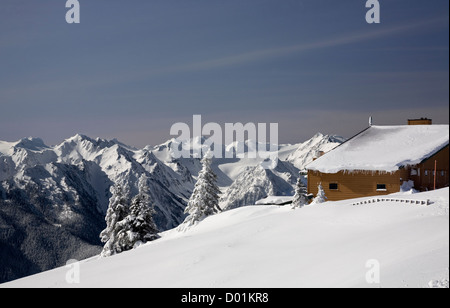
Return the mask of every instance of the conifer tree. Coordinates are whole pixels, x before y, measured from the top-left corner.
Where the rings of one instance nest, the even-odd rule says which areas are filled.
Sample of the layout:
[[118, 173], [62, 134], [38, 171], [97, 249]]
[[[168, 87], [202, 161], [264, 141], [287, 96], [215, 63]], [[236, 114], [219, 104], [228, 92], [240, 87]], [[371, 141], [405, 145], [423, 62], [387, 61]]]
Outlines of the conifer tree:
[[295, 192], [292, 204], [293, 209], [297, 208], [301, 208], [307, 204], [308, 204], [307, 191], [307, 187], [303, 184], [302, 180], [302, 176], [300, 175], [297, 181]]
[[217, 213], [221, 211], [219, 204], [219, 198], [220, 190], [217, 185], [217, 176], [211, 168], [212, 159], [211, 157], [211, 153], [207, 153], [202, 160], [202, 169], [200, 172], [192, 194], [188, 202], [185, 212], [188, 215], [183, 223], [179, 226], [178, 230], [182, 231], [194, 225], [206, 217]]
[[107, 226], [100, 234], [101, 242], [105, 243], [100, 256], [105, 257], [113, 255], [122, 251], [118, 239], [118, 234], [122, 228], [121, 221], [127, 217], [129, 210], [128, 194], [128, 190], [121, 185], [117, 183], [111, 188], [112, 198], [111, 196], [109, 206], [105, 218]]
[[128, 216], [119, 223], [122, 227], [118, 234], [118, 241], [122, 250], [130, 250], [143, 243], [154, 240], [158, 238], [158, 230], [154, 222], [153, 217], [155, 211], [148, 194], [147, 177], [143, 174], [139, 180], [139, 193], [132, 199]]
[[326, 198], [325, 193], [321, 184], [322, 183], [319, 183], [318, 188], [318, 192], [316, 196], [313, 200], [311, 204], [318, 204], [326, 202], [327, 196]]

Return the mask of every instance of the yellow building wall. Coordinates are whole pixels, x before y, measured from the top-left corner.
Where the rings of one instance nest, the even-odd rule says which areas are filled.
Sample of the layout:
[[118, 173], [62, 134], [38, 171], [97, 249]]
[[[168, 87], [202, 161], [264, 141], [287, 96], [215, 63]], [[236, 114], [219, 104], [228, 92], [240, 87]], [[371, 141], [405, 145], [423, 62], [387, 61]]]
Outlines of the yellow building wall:
[[434, 189], [434, 185], [435, 177], [434, 178], [435, 160], [436, 162], [436, 189], [437, 189], [449, 186], [449, 146], [446, 147], [424, 162], [423, 163], [413, 167], [414, 173], [411, 178], [415, 183], [415, 188], [421, 191], [425, 191]]
[[[403, 169], [393, 173], [362, 171], [356, 171], [351, 173], [347, 172], [341, 172], [333, 174], [327, 174], [309, 170], [308, 173], [308, 193], [317, 194], [318, 190], [318, 184], [321, 183], [328, 201], [336, 201], [361, 197], [384, 195], [399, 192], [401, 184], [406, 180], [407, 180], [410, 172], [409, 169]], [[330, 190], [330, 183], [338, 184], [338, 190]], [[385, 184], [386, 188], [385, 190], [377, 190], [377, 184]]]

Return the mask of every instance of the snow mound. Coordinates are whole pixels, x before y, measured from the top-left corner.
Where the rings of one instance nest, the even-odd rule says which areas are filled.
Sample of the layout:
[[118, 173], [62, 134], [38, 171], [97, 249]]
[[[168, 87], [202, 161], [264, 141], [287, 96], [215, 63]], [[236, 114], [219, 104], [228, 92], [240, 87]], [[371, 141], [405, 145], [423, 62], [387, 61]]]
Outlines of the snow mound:
[[256, 201], [255, 205], [284, 205], [292, 202], [293, 197], [291, 196], [272, 196]]
[[443, 279], [441, 280], [434, 280], [429, 282], [429, 287], [432, 288], [449, 288], [449, 279]]

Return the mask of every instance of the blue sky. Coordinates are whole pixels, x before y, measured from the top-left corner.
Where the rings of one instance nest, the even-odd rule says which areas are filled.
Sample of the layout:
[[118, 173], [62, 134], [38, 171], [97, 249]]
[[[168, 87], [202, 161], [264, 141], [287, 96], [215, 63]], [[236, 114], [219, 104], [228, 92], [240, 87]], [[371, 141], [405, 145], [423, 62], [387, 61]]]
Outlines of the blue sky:
[[191, 123], [193, 114], [201, 114], [205, 123], [212, 121], [220, 124], [240, 122], [279, 123], [279, 142], [301, 142], [318, 132], [351, 136], [367, 126], [368, 116], [374, 116], [374, 124], [405, 124], [407, 118], [430, 117], [437, 123], [449, 123], [449, 2], [445, 0], [381, 0], [381, 24], [367, 24], [365, 20], [366, 9], [364, 0], [131, 0], [79, 0], [81, 7], [81, 24], [66, 24], [65, 0], [1, 0], [0, 5], [0, 140], [11, 141], [30, 136], [42, 137], [47, 144], [55, 144], [79, 132], [93, 137], [116, 138], [135, 147], [160, 143], [170, 138], [170, 127], [177, 122]]

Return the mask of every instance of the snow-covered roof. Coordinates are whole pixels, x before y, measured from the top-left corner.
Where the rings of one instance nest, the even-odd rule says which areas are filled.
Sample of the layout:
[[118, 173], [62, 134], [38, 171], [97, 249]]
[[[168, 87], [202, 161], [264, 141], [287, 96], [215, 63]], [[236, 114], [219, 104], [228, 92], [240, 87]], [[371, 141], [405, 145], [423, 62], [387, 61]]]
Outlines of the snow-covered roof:
[[336, 173], [340, 171], [351, 171], [360, 170], [394, 172], [403, 166], [414, 165], [419, 163], [433, 155], [449, 144], [449, 125], [404, 125], [400, 126], [372, 126], [362, 132], [306, 166], [307, 170], [319, 171], [323, 173]]
[[293, 197], [294, 196], [270, 196], [263, 199], [256, 201], [255, 205], [285, 205], [291, 203], [292, 203]]

